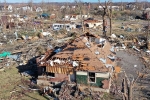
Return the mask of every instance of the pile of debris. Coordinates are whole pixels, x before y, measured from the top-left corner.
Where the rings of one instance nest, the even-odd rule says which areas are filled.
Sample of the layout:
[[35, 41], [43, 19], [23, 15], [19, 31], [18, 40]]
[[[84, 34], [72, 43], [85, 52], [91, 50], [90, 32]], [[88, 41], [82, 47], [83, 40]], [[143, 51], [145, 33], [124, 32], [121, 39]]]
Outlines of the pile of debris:
[[57, 88], [51, 87], [45, 87], [47, 88], [43, 89], [43, 92], [47, 97], [55, 99], [54, 98], [57, 100], [57, 99], [60, 100], [81, 100], [85, 99], [96, 100], [101, 100], [99, 99], [104, 98], [104, 93], [97, 91], [92, 91], [90, 88], [90, 87], [83, 90], [80, 89], [76, 83], [67, 81], [64, 81], [59, 89], [57, 86]]
[[73, 88], [75, 84], [71, 84], [70, 86], [68, 81], [65, 81], [61, 86], [61, 88], [59, 92], [58, 98], [61, 100], [66, 100], [64, 99], [69, 100], [74, 99], [76, 98], [72, 96], [74, 95], [70, 95], [73, 94], [77, 91], [73, 90]]

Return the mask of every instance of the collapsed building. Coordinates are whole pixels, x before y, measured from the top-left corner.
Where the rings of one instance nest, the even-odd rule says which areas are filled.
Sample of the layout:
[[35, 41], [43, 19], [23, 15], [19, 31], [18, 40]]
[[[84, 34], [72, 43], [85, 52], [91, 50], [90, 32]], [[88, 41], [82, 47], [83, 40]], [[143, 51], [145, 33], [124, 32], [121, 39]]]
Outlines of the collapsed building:
[[103, 20], [90, 20], [86, 19], [88, 20], [84, 20], [84, 24], [86, 28], [95, 28], [95, 29], [100, 26], [101, 26], [103, 22], [101, 21]]
[[55, 30], [66, 29], [68, 31], [72, 30], [70, 29], [75, 29], [76, 27], [77, 26], [73, 23], [69, 21], [57, 21], [57, 23], [54, 23], [52, 26], [54, 31]]
[[45, 73], [46, 73], [46, 75], [50, 77], [49, 82], [57, 83], [66, 80], [70, 81], [75, 82], [79, 85], [80, 88], [86, 88], [89, 86], [95, 91], [100, 91], [109, 92], [110, 87], [111, 83], [111, 78], [115, 64], [115, 54], [113, 49], [109, 42], [105, 39], [95, 35], [88, 33], [87, 33], [78, 37], [69, 43], [64, 45], [63, 47], [55, 48], [54, 50], [50, 50], [45, 53], [45, 55], [41, 55], [38, 59], [37, 57], [38, 73], [39, 75]]

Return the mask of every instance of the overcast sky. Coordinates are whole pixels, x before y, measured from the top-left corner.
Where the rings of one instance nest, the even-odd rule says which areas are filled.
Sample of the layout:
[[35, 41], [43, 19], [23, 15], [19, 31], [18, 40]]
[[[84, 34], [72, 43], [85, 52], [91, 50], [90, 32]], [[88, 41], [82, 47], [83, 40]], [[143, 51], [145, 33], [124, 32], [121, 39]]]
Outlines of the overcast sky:
[[[7, 3], [22, 3], [23, 2], [26, 3], [26, 2], [29, 2], [30, 0], [6, 0]], [[44, 2], [74, 2], [75, 0], [43, 0]], [[123, 1], [123, 2], [134, 2], [135, 0], [112, 0], [113, 2], [120, 2]], [[77, 0], [77, 1], [82, 1], [82, 2], [98, 2], [98, 0]], [[32, 0], [33, 2], [39, 3], [39, 2], [42, 2], [42, 0]], [[101, 2], [104, 2], [105, 0], [100, 0]], [[138, 1], [146, 1], [146, 0], [138, 0]], [[4, 2], [4, 0], [0, 0], [1, 2]], [[150, 0], [147, 0], [149, 2]], [[107, 1], [107, 0], [106, 0]]]

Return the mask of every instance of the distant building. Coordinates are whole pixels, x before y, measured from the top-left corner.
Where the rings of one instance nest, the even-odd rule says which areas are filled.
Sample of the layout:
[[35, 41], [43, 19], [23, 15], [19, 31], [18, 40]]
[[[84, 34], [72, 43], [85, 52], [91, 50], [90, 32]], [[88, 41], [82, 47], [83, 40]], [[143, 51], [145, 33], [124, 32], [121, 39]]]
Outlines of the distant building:
[[76, 27], [76, 25], [75, 24], [71, 24], [71, 22], [69, 21], [59, 21], [57, 22], [52, 25], [53, 29], [53, 30], [57, 30], [64, 29], [68, 31], [72, 30], [70, 29], [75, 29]]
[[21, 7], [17, 7], [16, 10], [20, 10], [27, 11], [33, 11], [32, 7], [28, 6], [25, 6]]
[[87, 15], [80, 15], [72, 14], [70, 15], [66, 15], [64, 16], [64, 20], [68, 20], [72, 21], [80, 19], [86, 19], [91, 16]]
[[43, 12], [42, 8], [41, 7], [37, 7], [36, 10], [36, 12]]
[[4, 6], [2, 5], [0, 5], [0, 11], [3, 11], [4, 10]]
[[29, 6], [25, 6], [21, 8], [25, 11], [29, 10], [30, 11], [34, 11], [31, 9], [33, 8]]
[[[107, 6], [107, 8], [111, 8], [110, 7], [113, 9], [111, 10], [117, 11], [121, 8], [119, 6]], [[103, 10], [103, 7], [101, 6], [97, 7], [101, 10]]]
[[8, 5], [7, 8], [8, 12], [13, 12], [13, 8], [12, 5]]
[[84, 25], [88, 28], [97, 28], [97, 27], [102, 25], [103, 23], [103, 21], [102, 20], [98, 21], [100, 20], [84, 20]]
[[126, 4], [126, 9], [135, 10], [137, 7], [135, 3], [130, 3]]

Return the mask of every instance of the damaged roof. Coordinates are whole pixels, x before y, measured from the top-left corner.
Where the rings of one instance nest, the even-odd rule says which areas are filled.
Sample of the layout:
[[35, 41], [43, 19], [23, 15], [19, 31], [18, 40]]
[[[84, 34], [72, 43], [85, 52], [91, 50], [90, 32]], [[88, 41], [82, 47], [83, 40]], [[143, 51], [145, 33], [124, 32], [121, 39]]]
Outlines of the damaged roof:
[[[78, 37], [70, 43], [61, 51], [57, 53], [50, 58], [50, 60], [54, 59], [58, 59], [62, 60], [64, 59], [69, 61], [66, 62], [73, 63], [75, 60], [75, 63], [78, 63], [76, 67], [75, 67], [77, 71], [89, 71], [104, 72], [108, 72], [109, 70], [109, 66], [113, 66], [115, 62], [111, 60], [110, 59], [108, 56], [114, 56], [114, 55], [110, 50], [111, 46], [109, 42], [105, 39], [94, 35], [92, 34], [87, 33]], [[72, 63], [72, 68], [74, 67]]]
[[84, 23], [98, 23], [103, 21], [95, 20], [84, 20]]

